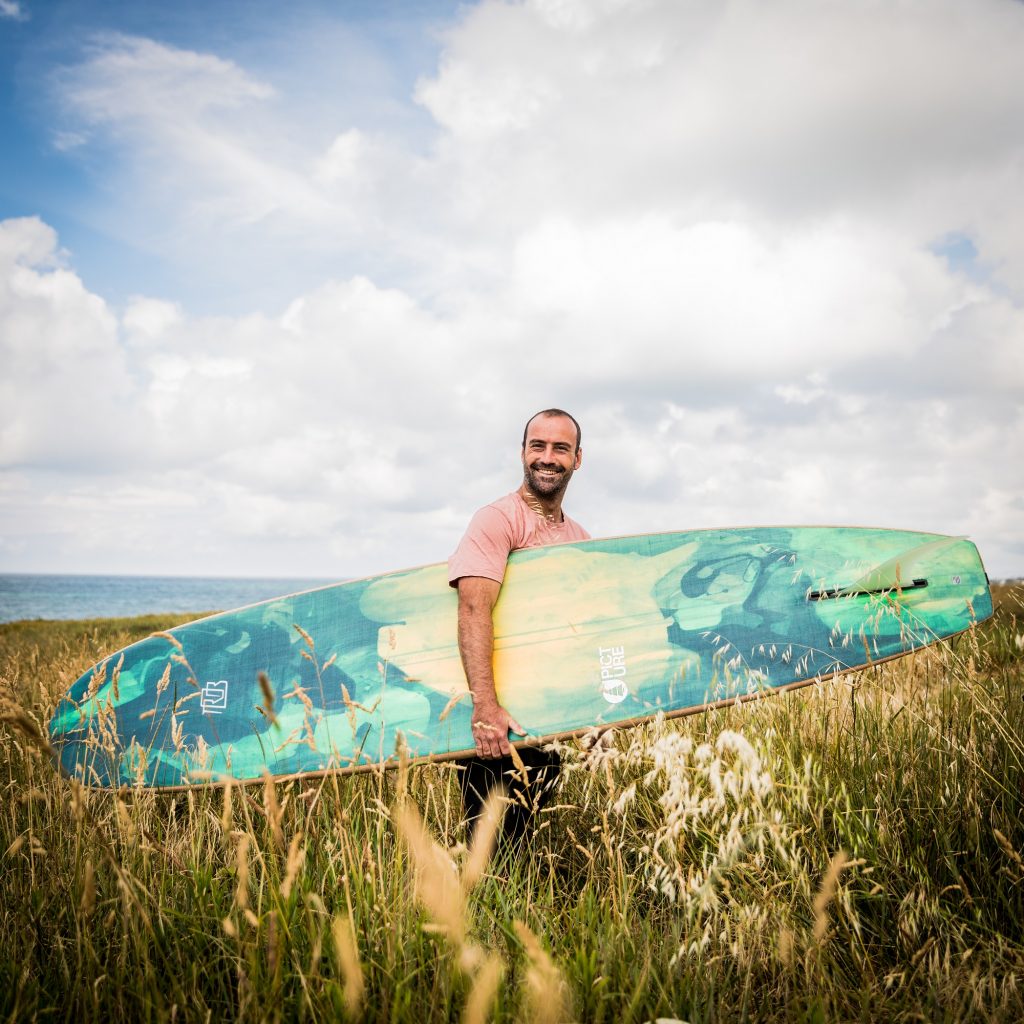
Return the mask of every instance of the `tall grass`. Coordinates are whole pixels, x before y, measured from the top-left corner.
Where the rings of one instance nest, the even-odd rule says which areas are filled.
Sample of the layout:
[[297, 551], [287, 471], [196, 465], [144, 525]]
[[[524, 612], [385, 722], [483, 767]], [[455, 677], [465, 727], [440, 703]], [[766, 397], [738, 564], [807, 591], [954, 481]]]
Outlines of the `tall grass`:
[[467, 851], [454, 768], [438, 764], [373, 775], [176, 794], [87, 792], [58, 777], [40, 728], [67, 686], [103, 654], [179, 619], [0, 626], [3, 729], [0, 734], [0, 1011], [7, 1020], [508, 1020], [1012, 1021], [1024, 1018], [1024, 615], [1021, 589], [1001, 588], [996, 618], [956, 640], [849, 677], [750, 704], [624, 732], [567, 748], [560, 790], [527, 850], [488, 859], [488, 827]]

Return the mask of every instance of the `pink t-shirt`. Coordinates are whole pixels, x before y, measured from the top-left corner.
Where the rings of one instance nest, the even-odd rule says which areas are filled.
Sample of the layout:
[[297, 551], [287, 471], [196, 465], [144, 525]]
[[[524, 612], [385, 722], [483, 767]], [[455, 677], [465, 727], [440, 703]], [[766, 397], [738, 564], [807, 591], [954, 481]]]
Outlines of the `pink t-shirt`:
[[466, 576], [484, 577], [499, 583], [503, 581], [507, 558], [511, 552], [517, 549], [591, 539], [586, 530], [565, 514], [563, 523], [553, 523], [536, 514], [516, 491], [495, 501], [476, 512], [457, 548], [448, 561], [450, 586], [455, 586], [460, 578]]

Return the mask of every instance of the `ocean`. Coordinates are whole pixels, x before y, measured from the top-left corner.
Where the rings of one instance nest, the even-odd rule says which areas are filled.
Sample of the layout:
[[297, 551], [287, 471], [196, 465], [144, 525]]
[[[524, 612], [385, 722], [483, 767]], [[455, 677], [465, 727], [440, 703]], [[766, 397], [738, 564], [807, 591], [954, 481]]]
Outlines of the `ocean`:
[[0, 574], [0, 622], [34, 619], [83, 619], [132, 616], [152, 613], [203, 612], [228, 610], [285, 595], [328, 585], [337, 580], [301, 578], [222, 578], [154, 576], [13, 574]]

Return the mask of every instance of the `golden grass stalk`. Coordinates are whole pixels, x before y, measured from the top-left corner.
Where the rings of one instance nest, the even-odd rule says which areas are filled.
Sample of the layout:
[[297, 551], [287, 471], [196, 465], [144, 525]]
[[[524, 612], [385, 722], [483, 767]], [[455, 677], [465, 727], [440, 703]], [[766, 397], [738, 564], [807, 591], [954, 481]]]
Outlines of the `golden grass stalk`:
[[362, 967], [359, 957], [352, 917], [339, 914], [334, 917], [332, 924], [332, 934], [338, 971], [343, 981], [346, 1011], [351, 1018], [356, 1018], [361, 1010], [365, 994], [365, 981]]
[[235, 895], [235, 902], [238, 907], [243, 910], [247, 909], [249, 904], [248, 890], [249, 874], [248, 854], [250, 841], [248, 833], [242, 833], [237, 836], [236, 857], [237, 879]]
[[1024, 876], [1024, 860], [1007, 837], [997, 828], [993, 830], [994, 836], [1005, 855], [1009, 858], [1016, 869], [1018, 875]]
[[156, 631], [151, 634], [152, 637], [158, 637], [166, 640], [180, 652], [183, 648], [182, 644], [173, 634], [168, 631]]
[[835, 894], [841, 873], [851, 863], [845, 851], [839, 850], [832, 858], [813, 903], [814, 922], [812, 934], [815, 942], [819, 943], [824, 939], [829, 925], [828, 906]]
[[275, 695], [272, 688], [269, 677], [265, 671], [258, 672], [258, 681], [264, 701], [263, 712], [271, 725], [277, 726], [277, 719], [274, 707]]
[[[278, 953], [278, 938], [277, 911], [272, 909], [267, 915], [266, 956], [267, 974], [272, 978], [277, 975], [280, 964]], [[258, 926], [258, 921], [254, 926]]]
[[400, 729], [396, 734], [395, 751], [398, 761], [398, 767], [395, 791], [395, 799], [398, 804], [403, 804], [408, 795], [410, 762], [408, 744], [403, 733]]
[[287, 900], [290, 894], [297, 875], [305, 858], [305, 849], [301, 847], [302, 833], [297, 831], [290, 842], [286, 864], [285, 876], [281, 886], [281, 896]]
[[283, 813], [277, 798], [276, 785], [273, 778], [268, 769], [264, 769], [264, 801], [267, 818], [275, 845], [280, 852], [284, 853], [285, 843], [282, 822]]
[[558, 1024], [571, 1018], [566, 996], [566, 986], [562, 975], [534, 933], [523, 922], [516, 920], [514, 926], [517, 936], [525, 948], [529, 963], [525, 978], [527, 1006], [524, 1018], [536, 1024]]
[[223, 801], [220, 822], [223, 835], [226, 837], [230, 834], [233, 822], [232, 778], [226, 777], [224, 781], [223, 790]]
[[95, 907], [96, 890], [95, 885], [95, 872], [92, 860], [87, 860], [85, 865], [81, 896], [79, 904], [79, 912], [83, 918], [87, 920], [91, 917]]
[[476, 974], [472, 987], [467, 997], [462, 1019], [463, 1024], [486, 1024], [490, 1017], [504, 970], [504, 964], [497, 954], [490, 954], [483, 962]]
[[310, 651], [315, 651], [315, 645], [313, 639], [307, 631], [297, 624], [293, 624], [293, 628], [297, 631], [303, 640], [308, 646]]
[[54, 756], [54, 751], [43, 729], [32, 715], [19, 704], [5, 697], [0, 702], [0, 721], [25, 738], [33, 748], [49, 756]]
[[416, 808], [409, 802], [395, 808], [395, 815], [397, 828], [409, 851], [414, 870], [416, 896], [436, 925], [456, 948], [462, 949], [466, 939], [465, 897], [455, 865], [449, 856], [430, 836]]
[[503, 789], [499, 787], [488, 794], [480, 817], [476, 823], [472, 840], [462, 872], [462, 888], [467, 892], [474, 888], [486, 872], [495, 848], [498, 830], [502, 823], [506, 807], [506, 800]]

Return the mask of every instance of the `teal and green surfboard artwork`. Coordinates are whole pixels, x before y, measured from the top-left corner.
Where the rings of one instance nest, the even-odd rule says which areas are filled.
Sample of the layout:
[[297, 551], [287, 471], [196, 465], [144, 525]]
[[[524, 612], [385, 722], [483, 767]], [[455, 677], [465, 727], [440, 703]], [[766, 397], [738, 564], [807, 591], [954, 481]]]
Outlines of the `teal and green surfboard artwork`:
[[[626, 536], [513, 552], [495, 611], [494, 670], [500, 700], [534, 738], [566, 737], [592, 729], [675, 715], [807, 684], [905, 654], [963, 631], [993, 614], [988, 579], [975, 545], [965, 539], [898, 530], [826, 527], [758, 527]], [[358, 770], [396, 764], [400, 742], [412, 758], [444, 758], [472, 752], [471, 703], [456, 643], [457, 595], [448, 585], [446, 565], [438, 564], [320, 588], [205, 618], [147, 638], [107, 658], [76, 681], [53, 714], [48, 731], [63, 772], [91, 787], [181, 787]]]

